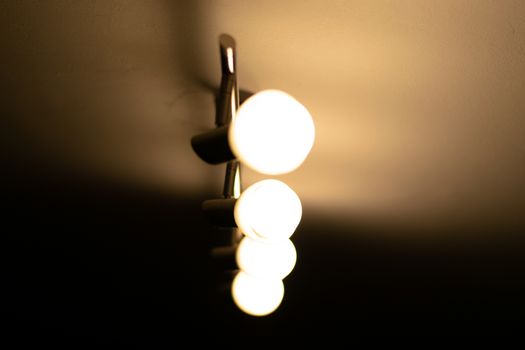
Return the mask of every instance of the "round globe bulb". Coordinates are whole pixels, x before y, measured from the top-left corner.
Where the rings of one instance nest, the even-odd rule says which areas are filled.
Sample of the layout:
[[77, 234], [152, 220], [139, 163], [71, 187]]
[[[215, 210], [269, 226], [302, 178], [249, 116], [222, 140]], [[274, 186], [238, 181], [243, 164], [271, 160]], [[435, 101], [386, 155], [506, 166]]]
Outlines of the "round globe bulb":
[[284, 294], [284, 286], [281, 280], [277, 279], [258, 279], [247, 274], [241, 271], [235, 277], [232, 284], [232, 296], [235, 303], [243, 312], [253, 316], [264, 316], [269, 314], [276, 310], [282, 301]]
[[288, 239], [272, 243], [258, 241], [245, 236], [240, 243], [236, 253], [236, 261], [238, 266], [241, 270], [254, 277], [259, 278], [266, 278], [283, 279], [291, 273], [296, 263], [297, 255], [295, 247], [292, 242]]
[[291, 172], [301, 165], [309, 153], [313, 145], [315, 136], [315, 128], [311, 115], [303, 105], [287, 93], [277, 90], [264, 90], [250, 97], [241, 105], [229, 130], [229, 142], [231, 150], [238, 159], [252, 169], [263, 174], [275, 175]]
[[296, 193], [289, 186], [278, 180], [268, 179], [256, 183], [246, 189], [237, 201], [234, 210], [234, 215], [236, 223], [242, 233], [255, 239], [272, 240], [280, 240], [289, 238], [294, 232], [300, 222], [302, 214], [302, 208], [300, 200]]

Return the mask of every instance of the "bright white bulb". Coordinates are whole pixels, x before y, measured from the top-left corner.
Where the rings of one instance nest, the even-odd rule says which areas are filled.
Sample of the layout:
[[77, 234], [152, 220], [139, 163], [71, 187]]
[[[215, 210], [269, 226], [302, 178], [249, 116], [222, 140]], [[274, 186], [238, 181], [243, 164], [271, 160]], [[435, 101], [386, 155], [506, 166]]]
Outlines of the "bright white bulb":
[[288, 239], [273, 243], [264, 242], [255, 240], [245, 236], [241, 241], [237, 250], [236, 257], [237, 264], [240, 269], [250, 275], [257, 278], [272, 278], [283, 279], [290, 274], [296, 263], [297, 255], [295, 247], [292, 242]]
[[284, 183], [278, 180], [268, 179], [256, 183], [245, 190], [237, 201], [235, 206], [234, 213], [235, 220], [242, 233], [255, 239], [271, 240], [272, 241], [286, 239], [292, 235], [300, 222], [302, 214], [302, 208], [300, 200], [296, 193], [288, 186]]
[[249, 167], [263, 174], [275, 175], [291, 172], [301, 165], [309, 153], [313, 145], [315, 136], [315, 128], [311, 115], [305, 107], [291, 96], [284, 92], [277, 90], [264, 90], [252, 96], [241, 105], [229, 130], [229, 144], [236, 157]]
[[247, 274], [241, 271], [235, 277], [232, 284], [232, 294], [235, 304], [243, 311], [248, 314], [255, 316], [264, 316], [269, 314], [276, 310], [282, 301], [284, 294], [284, 286], [281, 280], [277, 279], [258, 279]]

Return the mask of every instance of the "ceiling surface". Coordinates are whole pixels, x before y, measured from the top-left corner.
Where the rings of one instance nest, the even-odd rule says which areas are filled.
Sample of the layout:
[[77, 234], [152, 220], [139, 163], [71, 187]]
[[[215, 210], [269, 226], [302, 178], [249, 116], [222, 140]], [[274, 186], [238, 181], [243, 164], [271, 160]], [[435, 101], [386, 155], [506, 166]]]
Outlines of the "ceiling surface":
[[[10, 309], [15, 330], [53, 329], [88, 338], [130, 340], [135, 333], [145, 337], [169, 334], [173, 318], [184, 318], [187, 327], [223, 331], [217, 320], [226, 320], [257, 333], [283, 333], [282, 326], [297, 321], [296, 332], [305, 327], [329, 329], [322, 319], [476, 318], [523, 317], [525, 306], [521, 300], [525, 189], [525, 3], [521, 1], [150, 1], [56, 1], [0, 1], [1, 85], [0, 157], [4, 167], [2, 184], [6, 228], [16, 224], [17, 230], [9, 230], [10, 264], [5, 265], [12, 287]], [[214, 289], [218, 279], [207, 256], [212, 228], [201, 219], [200, 201], [220, 195], [224, 168], [203, 163], [190, 149], [190, 137], [212, 127], [219, 79], [218, 35], [230, 33], [237, 40], [239, 83], [243, 90], [281, 89], [298, 98], [311, 112], [317, 129], [313, 152], [296, 172], [280, 177], [298, 193], [305, 209], [303, 221], [294, 239], [299, 255], [298, 267], [286, 281], [286, 300], [275, 316], [256, 320], [243, 316]], [[246, 169], [243, 180], [245, 186], [263, 177]], [[148, 326], [142, 319], [155, 319]]]

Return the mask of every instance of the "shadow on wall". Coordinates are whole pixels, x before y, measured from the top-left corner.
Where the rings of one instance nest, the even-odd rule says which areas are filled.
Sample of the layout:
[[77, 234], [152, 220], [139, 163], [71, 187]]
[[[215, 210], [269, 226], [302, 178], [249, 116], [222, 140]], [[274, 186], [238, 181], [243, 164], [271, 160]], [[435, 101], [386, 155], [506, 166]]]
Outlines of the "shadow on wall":
[[[208, 260], [208, 226], [201, 221], [200, 198], [208, 197], [214, 184], [207, 179], [209, 173], [196, 177], [194, 195], [189, 200], [180, 188], [188, 178], [186, 158], [200, 162], [192, 153], [189, 140], [196, 126], [209, 123], [214, 114], [198, 114], [190, 107], [200, 100], [213, 101], [212, 96], [198, 87], [200, 54], [199, 41], [199, 14], [194, 2], [172, 1], [149, 3], [132, 3], [124, 1], [78, 2], [51, 1], [46, 3], [26, 2], [9, 2], [0, 4], [0, 33], [3, 49], [1, 57], [0, 151], [3, 234], [7, 240], [3, 273], [10, 330], [29, 341], [28, 334], [49, 336], [76, 335], [97, 339], [127, 339], [164, 331], [181, 320], [189, 326], [207, 327], [203, 313], [213, 313], [215, 281]], [[172, 191], [154, 190], [160, 178], [173, 178]]]
[[52, 175], [40, 173], [38, 177], [18, 177], [19, 183], [11, 183], [11, 192], [3, 192], [4, 233], [8, 238], [4, 286], [9, 298], [7, 310], [11, 317], [11, 326], [21, 333], [46, 332], [54, 338], [60, 333], [105, 339], [133, 339], [142, 335], [165, 331], [165, 327], [174, 327], [174, 322], [182, 321], [190, 327], [198, 322], [204, 327], [207, 318], [202, 318], [203, 313], [210, 313], [214, 295], [210, 294], [215, 285], [208, 258], [209, 237], [207, 224], [201, 220], [200, 205], [196, 200], [127, 187], [114, 183], [105, 183], [53, 171]]
[[75, 170], [79, 172], [121, 181], [188, 191], [210, 190], [214, 185], [202, 171], [204, 164], [194, 157], [188, 142], [191, 136], [211, 124], [214, 114], [213, 95], [201, 86], [201, 81], [207, 80], [202, 57], [205, 51], [200, 47], [201, 21], [197, 2], [175, 1], [140, 2], [117, 1], [77, 2], [50, 1], [45, 3], [10, 2], [0, 5], [0, 37], [4, 46], [0, 61], [2, 68], [0, 83], [2, 94], [0, 130], [1, 160], [15, 167], [21, 164], [31, 164], [32, 171], [38, 172], [38, 164]]
[[197, 331], [201, 334], [228, 334], [233, 331], [245, 334], [284, 334], [300, 336], [305, 330], [324, 333], [350, 326], [356, 331], [397, 330], [402, 324], [415, 329], [420, 321], [443, 332], [443, 321], [450, 327], [455, 327], [454, 321], [523, 318], [525, 306], [522, 300], [524, 263], [519, 244], [494, 246], [493, 242], [415, 239], [390, 238], [366, 227], [339, 227], [305, 212], [305, 220], [293, 238], [299, 254], [296, 269], [287, 279], [285, 301], [275, 313], [265, 318], [251, 318], [237, 310], [231, 300], [221, 272], [216, 269], [208, 254], [210, 245], [217, 242], [219, 233], [203, 221], [199, 199], [145, 190], [55, 171], [34, 176], [12, 174], [10, 190], [3, 192], [3, 231], [7, 241], [2, 275], [7, 302], [3, 312], [10, 319], [8, 331], [24, 341], [32, 341], [28, 335], [58, 339], [68, 335], [91, 341], [146, 342], [174, 342], [179, 333]]

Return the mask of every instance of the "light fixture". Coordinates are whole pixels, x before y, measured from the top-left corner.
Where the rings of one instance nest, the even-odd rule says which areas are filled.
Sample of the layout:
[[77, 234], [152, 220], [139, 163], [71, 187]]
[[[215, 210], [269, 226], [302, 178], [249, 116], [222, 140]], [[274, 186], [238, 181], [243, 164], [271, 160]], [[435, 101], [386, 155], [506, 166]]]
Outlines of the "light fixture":
[[217, 104], [216, 128], [193, 137], [191, 143], [194, 150], [204, 161], [213, 164], [227, 162], [223, 194], [223, 198], [203, 201], [202, 209], [215, 226], [232, 228], [231, 246], [214, 247], [211, 254], [225, 266], [230, 266], [233, 261], [240, 270], [233, 280], [231, 294], [236, 305], [247, 314], [255, 316], [268, 315], [277, 309], [283, 299], [284, 291], [283, 279], [288, 276], [295, 266], [297, 255], [295, 247], [290, 240], [302, 217], [302, 208], [300, 199], [290, 187], [281, 181], [270, 179], [259, 181], [242, 192], [240, 167], [241, 163], [262, 174], [273, 175], [288, 173], [296, 169], [302, 164], [312, 148], [315, 136], [315, 130], [311, 115], [304, 106], [287, 93], [277, 90], [264, 90], [249, 97], [240, 107], [239, 92], [237, 81], [235, 42], [231, 36], [221, 34], [220, 43], [222, 78]]
[[295, 192], [291, 188], [281, 181], [273, 179], [268, 179], [256, 183], [247, 188], [238, 199], [233, 198], [227, 199], [214, 199], [204, 201], [202, 208], [205, 213], [216, 226], [231, 227], [235, 226], [239, 228], [241, 233], [254, 239], [267, 240], [271, 241], [288, 239], [295, 231], [301, 219], [302, 213], [301, 201]]
[[217, 164], [237, 158], [244, 164], [256, 171], [263, 174], [274, 175], [289, 173], [301, 165], [311, 150], [315, 139], [315, 128], [311, 115], [303, 105], [287, 93], [277, 90], [265, 90], [251, 96], [242, 104], [231, 123], [199, 135], [192, 137], [192, 145], [195, 151], [202, 159], [211, 164]]
[[232, 285], [232, 292], [233, 300], [240, 309], [246, 313], [253, 316], [264, 316], [270, 314], [278, 308], [282, 301], [284, 294], [284, 287], [283, 282], [279, 279], [260, 279], [252, 276], [242, 271], [235, 276]]
[[235, 119], [229, 129], [229, 145], [235, 155], [244, 164], [256, 171], [264, 174], [273, 175], [288, 173], [299, 167], [306, 158], [313, 146], [315, 135], [314, 123], [310, 114], [306, 108], [290, 95], [278, 90], [264, 90], [247, 99], [241, 106]]
[[236, 252], [236, 261], [238, 266], [241, 270], [254, 277], [264, 279], [284, 279], [293, 269], [295, 265], [297, 257], [296, 249], [292, 242], [288, 239], [277, 242], [264, 242], [255, 240], [245, 236], [241, 241]]
[[258, 182], [247, 189], [238, 200], [235, 206], [234, 213], [235, 220], [242, 233], [253, 238], [258, 239], [276, 240], [287, 239], [293, 234], [301, 219], [302, 213], [301, 201], [297, 195], [291, 188], [281, 181], [271, 179]]

